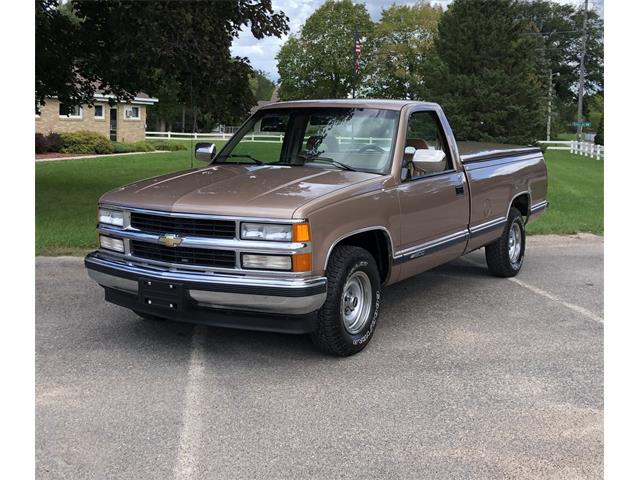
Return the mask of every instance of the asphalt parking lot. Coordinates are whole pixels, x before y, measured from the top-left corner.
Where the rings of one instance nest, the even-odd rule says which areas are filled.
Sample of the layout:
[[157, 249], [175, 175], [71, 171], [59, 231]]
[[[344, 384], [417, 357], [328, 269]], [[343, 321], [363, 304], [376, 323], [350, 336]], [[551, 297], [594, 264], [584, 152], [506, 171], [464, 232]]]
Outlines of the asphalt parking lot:
[[577, 237], [529, 237], [524, 271], [513, 281], [488, 276], [483, 250], [386, 289], [380, 322], [373, 340], [362, 354], [341, 360], [316, 353], [307, 337], [230, 330], [142, 320], [129, 311], [103, 302], [103, 291], [86, 277], [80, 258], [37, 258], [36, 267], [36, 473], [40, 479], [305, 479], [602, 478], [603, 466], [603, 237], [584, 235]]

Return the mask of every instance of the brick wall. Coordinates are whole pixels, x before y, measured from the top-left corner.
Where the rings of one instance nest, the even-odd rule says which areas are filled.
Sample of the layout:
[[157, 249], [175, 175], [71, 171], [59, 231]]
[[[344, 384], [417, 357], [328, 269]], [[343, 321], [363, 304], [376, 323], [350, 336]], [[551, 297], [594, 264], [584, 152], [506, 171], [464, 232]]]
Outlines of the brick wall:
[[[53, 131], [57, 133], [70, 132], [85, 130], [94, 131], [110, 138], [110, 107], [108, 103], [96, 102], [96, 105], [103, 105], [104, 118], [96, 118], [94, 109], [87, 106], [82, 107], [82, 119], [59, 116], [59, 102], [55, 99], [48, 99], [46, 104], [41, 107], [40, 115], [35, 118], [36, 132], [46, 134]], [[146, 110], [146, 105], [134, 105], [140, 109], [140, 120], [125, 118], [125, 104], [118, 104], [113, 108], [117, 108], [117, 142], [129, 143], [144, 140], [145, 136]]]
[[117, 142], [129, 143], [143, 140], [145, 140], [146, 107], [143, 105], [134, 105], [140, 109], [140, 119], [138, 120], [125, 118], [125, 108], [131, 105], [119, 104], [117, 106], [118, 111]]
[[96, 103], [96, 105], [103, 105], [103, 111], [104, 115], [102, 119], [95, 118], [95, 110], [86, 106], [82, 108], [82, 119], [64, 117], [60, 117], [59, 112], [59, 101], [55, 99], [48, 99], [45, 105], [41, 107], [40, 116], [35, 118], [36, 132], [46, 134], [50, 132], [63, 133], [74, 132], [82, 130], [94, 131], [108, 137], [109, 135], [109, 109], [108, 104], [104, 104]]

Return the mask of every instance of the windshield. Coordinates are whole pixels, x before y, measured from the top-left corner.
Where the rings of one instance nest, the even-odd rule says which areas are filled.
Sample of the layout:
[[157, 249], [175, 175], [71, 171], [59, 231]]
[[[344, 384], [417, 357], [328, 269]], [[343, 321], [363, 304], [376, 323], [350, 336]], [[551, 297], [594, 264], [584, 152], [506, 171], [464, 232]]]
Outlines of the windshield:
[[381, 174], [389, 171], [399, 115], [398, 111], [357, 108], [297, 108], [262, 110], [250, 119], [214, 160], [220, 163], [274, 164], [361, 171]]

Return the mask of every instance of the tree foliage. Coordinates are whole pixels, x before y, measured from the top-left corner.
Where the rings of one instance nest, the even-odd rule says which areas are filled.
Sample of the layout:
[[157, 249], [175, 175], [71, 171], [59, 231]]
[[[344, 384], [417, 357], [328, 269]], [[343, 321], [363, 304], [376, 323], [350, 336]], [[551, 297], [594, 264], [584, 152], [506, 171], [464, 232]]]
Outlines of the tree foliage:
[[[363, 40], [366, 40], [368, 32], [372, 32], [373, 24], [364, 4], [353, 4], [350, 0], [328, 0], [309, 17], [303, 26], [299, 35], [292, 35], [285, 43], [277, 55], [279, 76], [281, 80], [279, 95], [282, 100], [318, 98], [346, 98], [354, 86], [353, 70], [354, 62], [354, 37], [356, 25], [362, 33]], [[370, 53], [365, 48], [362, 59], [362, 68], [364, 73]]]
[[[541, 0], [532, 0], [519, 4], [520, 14], [528, 24], [530, 32], [539, 40], [537, 49], [541, 77], [548, 78], [549, 70], [560, 74], [554, 81], [556, 96], [562, 102], [574, 102], [578, 93], [579, 71], [579, 61], [582, 45], [584, 11], [571, 5]], [[595, 93], [603, 88], [603, 63], [604, 59], [603, 36], [603, 21], [595, 11], [591, 10], [587, 12], [587, 38], [585, 60], [585, 94]]]
[[252, 74], [250, 78], [250, 87], [257, 101], [263, 100], [267, 101], [271, 99], [273, 92], [275, 88], [275, 83], [267, 77], [267, 74], [263, 71], [259, 70], [255, 70]]
[[437, 34], [438, 22], [442, 13], [442, 7], [433, 7], [428, 3], [420, 2], [414, 5], [394, 5], [382, 11], [380, 20], [376, 23], [371, 44], [364, 47], [373, 49], [373, 53], [365, 83], [365, 91], [368, 96], [380, 98], [417, 99], [423, 86], [424, 80], [421, 69], [424, 64], [429, 62], [429, 57], [433, 55], [433, 43]]
[[604, 145], [604, 113], [599, 120], [596, 135], [594, 141], [595, 143], [600, 145]]
[[129, 99], [138, 91], [154, 93], [167, 83], [174, 84], [178, 103], [197, 103], [197, 108], [218, 115], [220, 121], [244, 115], [256, 102], [248, 82], [252, 70], [246, 58], [232, 57], [230, 53], [231, 43], [243, 26], [249, 26], [254, 37], [280, 36], [288, 31], [288, 19], [283, 12], [274, 12], [270, 0], [143, 2], [129, 0], [71, 1], [71, 8], [78, 21], [74, 21], [59, 5], [57, 0], [37, 0], [36, 5], [36, 101], [42, 105], [48, 97], [56, 95], [64, 104], [92, 103], [94, 91], [99, 90], [113, 94], [119, 99]]
[[423, 94], [441, 103], [446, 112], [458, 139], [502, 142], [507, 143], [528, 143], [533, 141], [541, 134], [544, 117], [542, 106], [542, 88], [538, 77], [535, 39], [527, 34], [528, 26], [519, 14], [518, 4], [513, 0], [455, 0], [442, 16], [435, 44], [438, 61], [426, 66], [425, 76], [428, 88]]

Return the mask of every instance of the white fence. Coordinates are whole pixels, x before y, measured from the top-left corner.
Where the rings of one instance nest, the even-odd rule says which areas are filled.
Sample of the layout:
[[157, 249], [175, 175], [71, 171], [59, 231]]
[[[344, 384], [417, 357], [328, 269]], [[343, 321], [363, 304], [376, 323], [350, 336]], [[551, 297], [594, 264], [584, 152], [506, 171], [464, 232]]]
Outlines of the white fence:
[[[204, 133], [160, 132], [154, 132], [146, 131], [145, 136], [146, 140], [153, 139], [190, 140], [221, 140], [225, 141], [232, 137], [233, 133], [222, 133], [218, 132]], [[243, 138], [242, 142], [279, 143], [283, 143], [283, 133], [277, 133], [261, 132], [247, 135]], [[359, 143], [364, 143], [373, 144], [377, 142], [390, 142], [392, 138], [338, 136], [336, 139], [338, 144]], [[303, 139], [308, 140], [309, 136], [308, 134]]]
[[148, 131], [144, 133], [146, 139], [159, 139], [182, 140], [228, 140], [233, 135], [232, 133], [216, 132], [206, 133], [168, 132], [156, 132]]
[[542, 145], [547, 145], [547, 150], [561, 150], [568, 151], [571, 153], [589, 157], [598, 159], [596, 160], [604, 159], [604, 146], [590, 142], [578, 141], [539, 141], [538, 143]]

